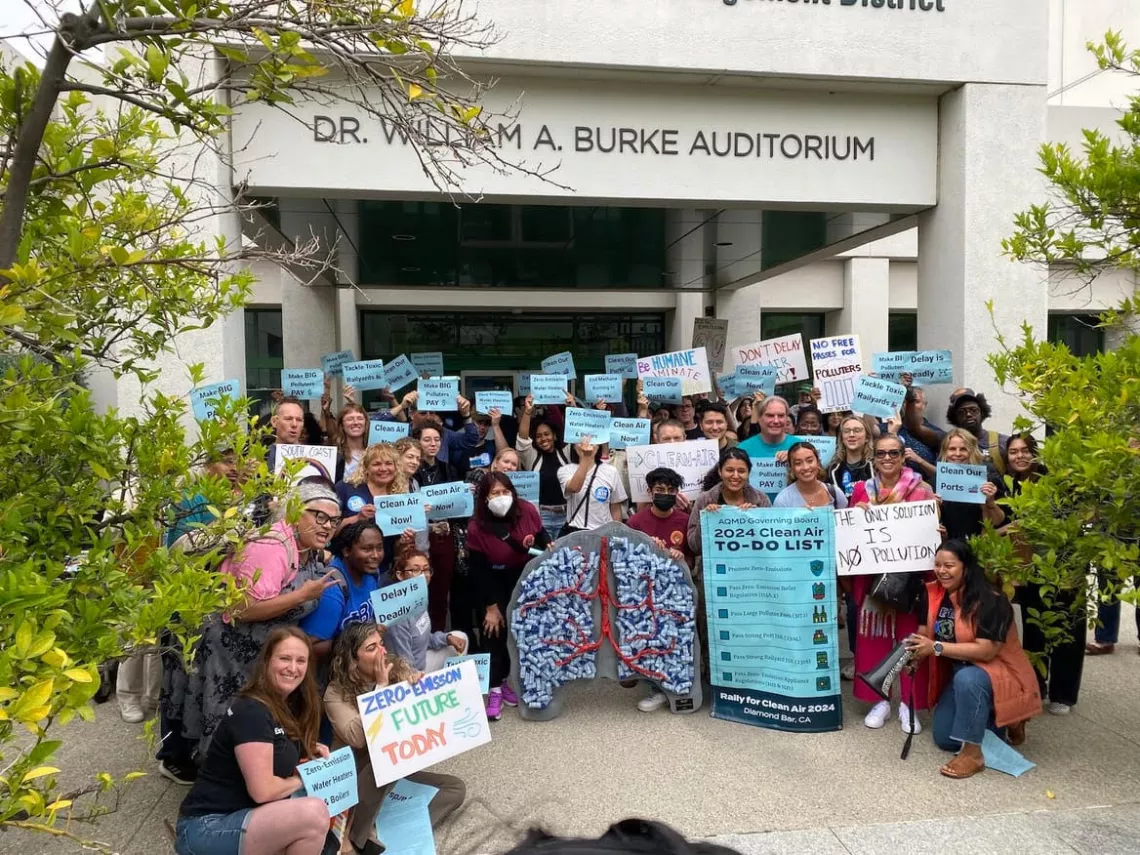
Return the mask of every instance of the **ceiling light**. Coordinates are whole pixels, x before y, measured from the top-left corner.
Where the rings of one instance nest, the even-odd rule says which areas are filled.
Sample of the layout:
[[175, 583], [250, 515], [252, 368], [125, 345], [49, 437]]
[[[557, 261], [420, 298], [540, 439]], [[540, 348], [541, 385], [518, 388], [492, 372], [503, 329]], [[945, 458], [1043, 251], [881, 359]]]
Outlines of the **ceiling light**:
[[390, 237], [394, 240], [404, 242], [413, 241], [417, 239], [415, 235], [407, 234], [394, 234]]
[[714, 246], [721, 247], [727, 247], [733, 245], [733, 241], [717, 241]]

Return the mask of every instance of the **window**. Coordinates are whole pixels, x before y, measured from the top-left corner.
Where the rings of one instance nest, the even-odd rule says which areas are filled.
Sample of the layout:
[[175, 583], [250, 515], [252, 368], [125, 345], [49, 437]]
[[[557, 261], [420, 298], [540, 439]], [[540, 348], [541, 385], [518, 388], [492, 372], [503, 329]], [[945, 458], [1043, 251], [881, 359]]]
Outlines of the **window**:
[[892, 352], [903, 351], [913, 351], [918, 350], [917, 337], [917, 314], [912, 312], [893, 312], [889, 314], [888, 345], [888, 350]]
[[827, 244], [827, 214], [822, 212], [778, 211], [764, 211], [762, 222], [761, 265], [764, 270], [795, 259], [821, 248]]
[[1092, 355], [1104, 351], [1104, 330], [1098, 327], [1099, 319], [1096, 315], [1059, 314], [1050, 314], [1048, 321], [1048, 340], [1056, 344], [1065, 344], [1073, 354], [1079, 357]]
[[[777, 313], [761, 313], [761, 340], [798, 333], [802, 335], [809, 374], [812, 370], [810, 355], [810, 340], [824, 336], [824, 314]], [[794, 405], [797, 397], [797, 383], [788, 383], [777, 386], [776, 393], [784, 397]]]
[[246, 396], [259, 402], [267, 402], [272, 391], [280, 389], [283, 362], [282, 312], [278, 309], [253, 309], [247, 308], [244, 313], [246, 364]]

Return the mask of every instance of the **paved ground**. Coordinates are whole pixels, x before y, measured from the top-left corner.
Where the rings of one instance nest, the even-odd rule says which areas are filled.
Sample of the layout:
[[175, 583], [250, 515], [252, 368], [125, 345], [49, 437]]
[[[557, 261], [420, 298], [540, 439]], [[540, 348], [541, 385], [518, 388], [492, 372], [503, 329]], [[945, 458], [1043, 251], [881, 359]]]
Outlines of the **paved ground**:
[[[667, 821], [689, 836], [712, 837], [743, 852], [896, 853], [932, 848], [972, 853], [1023, 852], [1140, 853], [1140, 655], [1129, 635], [1115, 656], [1087, 659], [1081, 702], [1068, 717], [1041, 716], [1032, 722], [1023, 752], [1039, 766], [1019, 779], [990, 771], [967, 781], [953, 781], [936, 774], [943, 757], [923, 733], [906, 763], [898, 758], [903, 737], [895, 721], [877, 733], [861, 726], [862, 704], [845, 703], [845, 730], [830, 734], [792, 735], [713, 720], [703, 711], [691, 716], [645, 715], [634, 709], [641, 690], [624, 690], [609, 681], [573, 687], [563, 717], [548, 723], [524, 723], [510, 709], [493, 728], [494, 743], [438, 767], [461, 776], [469, 783], [469, 804], [436, 835], [441, 855], [503, 851], [528, 828], [538, 824], [556, 833], [595, 835], [620, 818], [638, 816]], [[174, 818], [185, 790], [152, 773], [132, 784], [122, 795], [116, 810], [82, 833], [132, 855], [165, 855], [171, 851], [162, 821]], [[121, 723], [113, 703], [99, 707], [97, 722], [71, 724], [63, 767], [69, 772], [154, 770], [140, 726]], [[58, 843], [12, 833], [0, 837], [0, 853], [53, 855], [69, 848]], [[1133, 625], [1127, 613], [1121, 624], [1127, 632]]]

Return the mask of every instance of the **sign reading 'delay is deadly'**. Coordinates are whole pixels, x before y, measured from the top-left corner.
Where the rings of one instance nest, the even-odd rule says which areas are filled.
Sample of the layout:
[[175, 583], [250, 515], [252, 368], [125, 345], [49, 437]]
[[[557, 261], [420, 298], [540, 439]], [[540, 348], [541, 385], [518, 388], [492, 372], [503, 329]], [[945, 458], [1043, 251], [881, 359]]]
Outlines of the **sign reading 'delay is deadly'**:
[[888, 419], [897, 415], [905, 399], [906, 389], [903, 385], [879, 378], [858, 374], [850, 409], [856, 413], [873, 416], [883, 419]]
[[565, 412], [565, 427], [564, 438], [566, 443], [575, 444], [589, 436], [591, 444], [596, 446], [609, 443], [610, 433], [611, 414], [606, 410], [591, 409], [572, 407], [568, 407]]
[[723, 371], [728, 325], [729, 320], [703, 317], [695, 317], [691, 343], [692, 348], [705, 348], [708, 364], [711, 370], [718, 372]]
[[833, 521], [829, 511], [763, 508], [744, 511], [726, 510], [701, 514], [705, 595], [708, 623], [712, 716], [738, 722], [788, 731], [816, 732], [840, 729], [842, 722], [838, 653], [837, 601]]
[[324, 800], [330, 816], [335, 816], [355, 806], [358, 802], [358, 789], [355, 762], [352, 747], [346, 746], [329, 753], [328, 757], [309, 761], [297, 766], [297, 770], [303, 782], [306, 795]]
[[377, 785], [382, 786], [491, 741], [475, 662], [465, 661], [459, 665], [426, 674], [415, 684], [403, 682], [358, 696], [357, 701]]
[[406, 620], [423, 612], [427, 607], [427, 583], [425, 577], [421, 575], [372, 591], [370, 595], [370, 599], [375, 616], [376, 623], [385, 626], [391, 626]]
[[610, 446], [611, 450], [625, 449], [631, 446], [650, 444], [651, 420], [646, 418], [612, 418], [610, 425]]
[[232, 400], [241, 396], [240, 380], [232, 379], [220, 382], [193, 388], [189, 394], [192, 412], [197, 421], [213, 420], [216, 415], [216, 406], [224, 400]]
[[427, 523], [422, 492], [374, 497], [373, 502], [376, 509], [375, 520], [384, 535], [400, 535], [407, 529], [422, 531], [427, 529]]
[[848, 335], [813, 339], [810, 344], [814, 375], [814, 385], [820, 389], [822, 395], [818, 408], [825, 413], [850, 410], [855, 391], [856, 380], [863, 370], [859, 339], [857, 335]]
[[778, 372], [778, 384], [802, 381], [809, 379], [802, 337], [799, 333], [789, 335], [766, 340], [734, 348], [735, 363], [737, 367], [744, 365], [767, 365], [775, 367]]
[[844, 576], [933, 570], [936, 553], [941, 544], [937, 503], [933, 500], [918, 502], [881, 505], [835, 510], [835, 543], [839, 575]]
[[719, 460], [719, 447], [717, 441], [703, 439], [682, 442], [640, 446], [632, 446], [627, 449], [627, 462], [631, 497], [634, 502], [645, 502], [651, 500], [645, 476], [655, 468], [664, 467], [672, 469], [680, 475], [684, 483], [680, 492], [693, 499], [701, 490], [701, 484], [705, 476]]
[[604, 357], [605, 373], [619, 374], [625, 379], [638, 379], [637, 365], [638, 355], [634, 353], [627, 353], [623, 354], [609, 354]]
[[987, 470], [985, 465], [976, 465], [938, 462], [936, 473], [936, 492], [945, 501], [975, 504], [985, 504], [986, 496], [980, 491], [987, 478]]
[[901, 380], [902, 374], [910, 374], [914, 384], [920, 386], [953, 383], [952, 354], [950, 350], [933, 350], [931, 351], [905, 351], [873, 354], [873, 372], [880, 377], [896, 381]]
[[418, 493], [424, 497], [424, 503], [431, 507], [427, 514], [428, 519], [434, 521], [472, 516], [474, 512], [474, 499], [472, 491], [473, 485], [461, 481], [421, 487]]
[[350, 385], [360, 391], [378, 390], [386, 387], [388, 382], [383, 360], [368, 360], [364, 361], [350, 362], [342, 364], [342, 375], [346, 385]]
[[639, 357], [637, 364], [638, 377], [643, 379], [653, 377], [677, 377], [681, 379], [684, 394], [689, 395], [711, 391], [711, 378], [705, 348], [699, 347], [692, 349], [672, 352], [646, 357]]
[[287, 396], [292, 396], [302, 400], [309, 400], [322, 397], [324, 389], [324, 372], [320, 369], [282, 369], [281, 376], [283, 393]]

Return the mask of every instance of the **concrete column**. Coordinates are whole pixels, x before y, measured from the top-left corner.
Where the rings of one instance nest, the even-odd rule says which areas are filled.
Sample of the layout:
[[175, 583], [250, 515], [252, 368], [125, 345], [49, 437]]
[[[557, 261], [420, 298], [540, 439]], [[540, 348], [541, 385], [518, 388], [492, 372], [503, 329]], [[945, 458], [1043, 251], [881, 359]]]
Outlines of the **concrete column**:
[[844, 261], [843, 308], [827, 316], [828, 333], [832, 335], [853, 334], [859, 335], [864, 358], [869, 363], [872, 353], [888, 351], [890, 283], [890, 261], [886, 258], [849, 258]]
[[[984, 360], [996, 349], [995, 328], [1013, 341], [1025, 321], [1044, 334], [1047, 322], [1048, 293], [1044, 271], [1032, 265], [1014, 264], [1001, 255], [1001, 240], [1012, 232], [1014, 214], [1046, 198], [1043, 179], [1038, 172], [1037, 145], [1045, 138], [1046, 94], [1044, 86], [968, 84], [940, 98], [940, 160], [938, 206], [919, 216], [918, 343], [921, 349], [948, 348], [953, 352], [955, 385], [967, 385], [985, 393], [994, 411], [988, 427], [1008, 432], [1021, 407], [1014, 396], [996, 388], [993, 373]], [[952, 386], [937, 386], [930, 389], [932, 419], [941, 420]], [[993, 319], [985, 306], [993, 300]]]
[[336, 326], [338, 311], [338, 289], [327, 285], [307, 285], [300, 282], [286, 270], [281, 269], [282, 281], [282, 331], [284, 342], [284, 368], [320, 368], [322, 355], [337, 350]]
[[359, 259], [355, 248], [360, 246], [359, 235], [359, 218], [357, 204], [354, 200], [337, 200], [336, 209], [341, 226], [338, 237], [338, 263], [341, 273], [336, 297], [337, 309], [336, 338], [337, 350], [352, 349], [358, 358], [363, 358], [356, 298], [360, 284]]
[[690, 346], [694, 318], [704, 314], [705, 295], [700, 290], [685, 290], [704, 287], [705, 278], [705, 222], [711, 216], [711, 212], [688, 209], [667, 211], [666, 224], [666, 285], [677, 289], [675, 308], [669, 320], [668, 350], [686, 349]]

